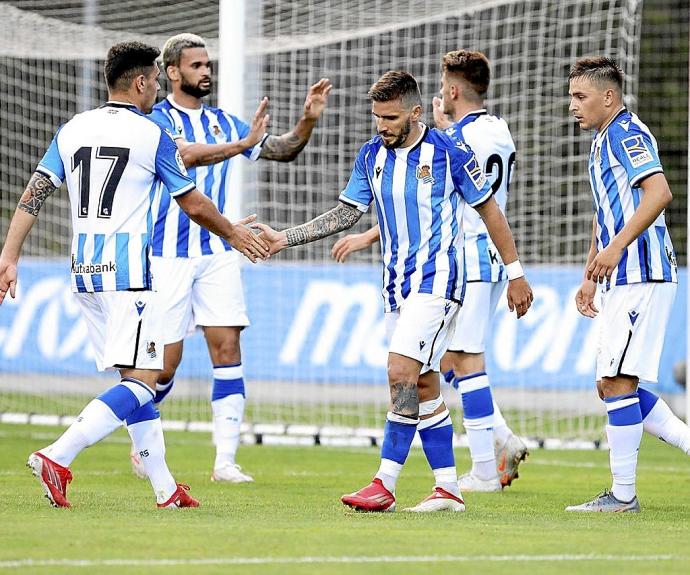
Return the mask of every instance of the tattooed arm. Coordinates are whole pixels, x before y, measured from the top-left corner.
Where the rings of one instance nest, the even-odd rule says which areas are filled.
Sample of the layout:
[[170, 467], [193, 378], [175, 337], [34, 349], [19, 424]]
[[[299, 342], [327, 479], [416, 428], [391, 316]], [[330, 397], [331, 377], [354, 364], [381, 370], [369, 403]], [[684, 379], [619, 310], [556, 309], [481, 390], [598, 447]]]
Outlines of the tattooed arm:
[[56, 190], [56, 186], [52, 183], [50, 179], [41, 173], [35, 172], [32, 176], [19, 202], [9, 227], [6, 240], [0, 254], [0, 304], [2, 303], [7, 292], [14, 298], [17, 278], [17, 265], [23, 244], [35, 221], [44, 202]]
[[328, 96], [332, 87], [330, 80], [322, 78], [319, 82], [311, 86], [304, 104], [303, 115], [292, 130], [280, 136], [269, 136], [265, 141], [261, 150], [260, 157], [266, 159], [287, 162], [292, 161], [306, 145], [317, 121], [326, 106]]
[[262, 231], [261, 237], [269, 244], [271, 254], [275, 254], [285, 248], [312, 242], [350, 228], [360, 219], [363, 213], [355, 207], [340, 202], [336, 207], [306, 223], [278, 232], [264, 224], [257, 223], [251, 226]]

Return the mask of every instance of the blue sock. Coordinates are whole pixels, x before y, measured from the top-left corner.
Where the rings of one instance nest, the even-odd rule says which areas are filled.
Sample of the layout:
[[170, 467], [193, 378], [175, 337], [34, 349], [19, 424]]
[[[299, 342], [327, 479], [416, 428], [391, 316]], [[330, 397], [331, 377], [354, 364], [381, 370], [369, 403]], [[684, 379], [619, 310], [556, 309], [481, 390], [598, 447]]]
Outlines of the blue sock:
[[163, 401], [171, 391], [174, 384], [174, 379], [171, 379], [168, 383], [164, 384], [156, 383], [156, 391], [154, 399], [154, 403], [157, 404]]
[[214, 377], [211, 403], [213, 415], [213, 436], [216, 447], [216, 457], [214, 469], [219, 469], [227, 465], [234, 465], [236, 454], [240, 440], [240, 434], [245, 404], [245, 388], [242, 364], [214, 366], [213, 373]]
[[455, 382], [455, 373], [453, 369], [447, 371], [442, 374], [447, 384], [453, 385], [457, 390], [457, 385]]
[[419, 421], [418, 419], [411, 419], [388, 411], [381, 453], [381, 465], [376, 475], [390, 492], [394, 492], [397, 479], [408, 455]]
[[639, 397], [639, 401], [642, 420], [644, 420], [651, 411], [656, 404], [659, 399], [659, 396], [639, 386], [637, 392]]
[[424, 452], [434, 475], [437, 486], [454, 495], [459, 496], [459, 493], [453, 448], [453, 428], [449, 410], [445, 410], [429, 418], [420, 420], [418, 429]]

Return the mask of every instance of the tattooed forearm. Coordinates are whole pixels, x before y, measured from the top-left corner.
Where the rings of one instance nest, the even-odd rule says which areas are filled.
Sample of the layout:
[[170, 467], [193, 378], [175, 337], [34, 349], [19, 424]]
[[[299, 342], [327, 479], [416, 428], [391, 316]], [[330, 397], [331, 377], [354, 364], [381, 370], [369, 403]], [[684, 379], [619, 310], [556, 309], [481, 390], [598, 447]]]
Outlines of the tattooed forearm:
[[280, 136], [269, 136], [264, 143], [261, 150], [260, 157], [264, 159], [287, 162], [293, 160], [301, 151], [306, 145], [309, 139], [309, 135], [302, 137], [292, 131]]
[[416, 419], [419, 414], [419, 407], [418, 392], [416, 384], [411, 384], [400, 382], [390, 384], [391, 402], [392, 412], [405, 417]]
[[53, 194], [56, 188], [49, 178], [42, 174], [35, 172], [32, 176], [24, 192], [19, 201], [18, 208], [34, 216], [37, 216], [43, 204], [48, 197]]
[[362, 212], [356, 208], [340, 202], [336, 207], [308, 222], [299, 226], [286, 230], [286, 235], [288, 246], [292, 246], [299, 245], [315, 241], [350, 228], [361, 218]]

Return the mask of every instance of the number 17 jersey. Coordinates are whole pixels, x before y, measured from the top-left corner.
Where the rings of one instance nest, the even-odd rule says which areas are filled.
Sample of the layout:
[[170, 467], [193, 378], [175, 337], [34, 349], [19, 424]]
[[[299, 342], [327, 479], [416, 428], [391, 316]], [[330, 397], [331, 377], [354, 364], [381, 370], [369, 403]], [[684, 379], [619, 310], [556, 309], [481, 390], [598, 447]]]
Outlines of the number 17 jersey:
[[151, 204], [162, 181], [172, 197], [178, 197], [194, 189], [195, 183], [187, 176], [176, 145], [171, 136], [131, 105], [110, 102], [103, 107], [78, 114], [58, 130], [36, 171], [50, 178], [55, 187], [66, 181], [70, 199], [73, 233], [71, 253], [71, 282], [73, 292], [95, 292], [137, 289], [152, 289], [149, 260], [152, 226]]

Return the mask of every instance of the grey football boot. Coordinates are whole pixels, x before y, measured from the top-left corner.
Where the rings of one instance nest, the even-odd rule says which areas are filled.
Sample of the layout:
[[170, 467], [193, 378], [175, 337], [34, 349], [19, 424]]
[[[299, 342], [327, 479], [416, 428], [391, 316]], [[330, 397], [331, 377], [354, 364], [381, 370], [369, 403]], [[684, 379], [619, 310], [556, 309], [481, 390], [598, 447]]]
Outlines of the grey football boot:
[[629, 502], [625, 502], [618, 500], [609, 490], [605, 490], [592, 500], [579, 505], [575, 505], [566, 507], [566, 511], [577, 512], [610, 512], [614, 513], [625, 512], [630, 512], [637, 513], [641, 511], [638, 499], [636, 496]]

